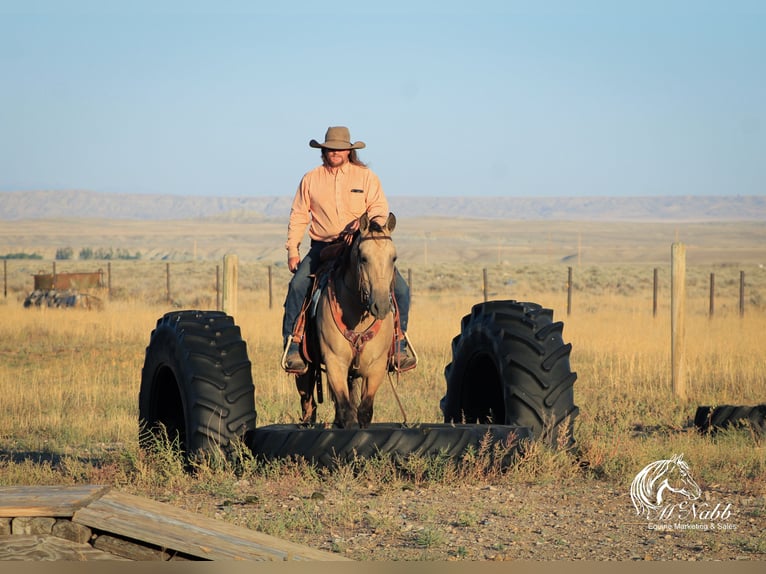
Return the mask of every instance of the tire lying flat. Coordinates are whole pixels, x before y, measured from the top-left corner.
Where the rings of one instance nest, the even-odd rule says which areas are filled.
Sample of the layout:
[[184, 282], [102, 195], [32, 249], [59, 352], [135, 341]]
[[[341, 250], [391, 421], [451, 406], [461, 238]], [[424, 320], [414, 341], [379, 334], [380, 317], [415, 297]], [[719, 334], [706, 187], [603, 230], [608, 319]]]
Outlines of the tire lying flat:
[[747, 427], [757, 434], [766, 436], [766, 404], [750, 406], [736, 405], [702, 406], [698, 407], [694, 419], [694, 425], [701, 433], [714, 433], [722, 429], [736, 427]]
[[505, 300], [484, 302], [473, 306], [470, 314], [462, 317], [460, 333], [452, 340], [452, 360], [445, 369], [446, 393], [440, 404], [446, 422], [457, 422], [487, 424], [494, 421], [507, 425], [529, 427], [535, 439], [540, 439], [550, 446], [570, 448], [574, 445], [573, 422], [580, 409], [574, 404], [573, 385], [578, 375], [570, 370], [571, 344], [564, 344], [562, 337], [563, 323], [552, 321], [553, 311], [534, 303]]
[[302, 459], [321, 466], [331, 468], [342, 462], [350, 462], [359, 458], [370, 458], [382, 455], [400, 456], [443, 456], [459, 458], [470, 450], [477, 452], [484, 446], [496, 445], [501, 448], [503, 457], [502, 464], [507, 465], [523, 446], [523, 441], [531, 439], [531, 432], [528, 428], [504, 425], [430, 424], [407, 425], [396, 423], [372, 423], [368, 429], [344, 429], [315, 426], [310, 427], [294, 424], [275, 424], [256, 428], [249, 436], [248, 446], [255, 456], [268, 460], [280, 458]]
[[210, 311], [185, 310], [167, 313], [157, 321], [156, 328], [152, 331], [143, 366], [139, 396], [139, 418], [143, 428], [139, 442], [145, 447], [151, 444], [164, 427], [170, 440], [178, 439], [182, 450], [188, 456], [200, 451], [208, 454], [225, 453], [234, 438], [244, 439], [246, 434], [255, 428], [256, 416], [251, 366], [239, 327], [234, 324], [233, 318], [222, 312]]

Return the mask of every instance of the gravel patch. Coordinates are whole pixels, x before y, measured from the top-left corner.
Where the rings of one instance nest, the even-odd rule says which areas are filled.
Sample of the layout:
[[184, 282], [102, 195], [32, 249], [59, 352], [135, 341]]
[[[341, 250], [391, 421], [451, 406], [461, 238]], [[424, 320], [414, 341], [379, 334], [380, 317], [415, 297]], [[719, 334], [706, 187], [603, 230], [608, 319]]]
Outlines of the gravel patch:
[[336, 552], [356, 560], [473, 560], [492, 561], [515, 560], [766, 560], [766, 502], [762, 493], [753, 494], [706, 491], [699, 508], [713, 508], [716, 503], [730, 504], [730, 515], [723, 519], [651, 522], [635, 513], [627, 485], [612, 485], [592, 480], [581, 480], [564, 485], [550, 484], [473, 485], [449, 486], [431, 483], [425, 486], [356, 484], [339, 490], [325, 489], [301, 492], [299, 487], [289, 491], [284, 484], [258, 484], [256, 489], [244, 480], [237, 487], [237, 496], [225, 498], [188, 494], [174, 504], [323, 550]]

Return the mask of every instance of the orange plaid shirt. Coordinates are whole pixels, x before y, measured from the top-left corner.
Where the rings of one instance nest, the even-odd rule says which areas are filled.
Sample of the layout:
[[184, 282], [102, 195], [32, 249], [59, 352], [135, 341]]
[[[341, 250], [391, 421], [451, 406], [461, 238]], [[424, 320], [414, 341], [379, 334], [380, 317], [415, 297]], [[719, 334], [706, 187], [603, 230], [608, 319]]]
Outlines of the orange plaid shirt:
[[286, 247], [289, 257], [298, 257], [300, 244], [308, 227], [309, 237], [313, 240], [328, 242], [335, 240], [347, 225], [367, 212], [371, 219], [377, 219], [382, 225], [389, 214], [388, 203], [381, 186], [378, 176], [368, 168], [349, 163], [345, 163], [334, 174], [323, 165], [319, 166], [305, 174], [301, 180], [292, 204], [289, 220]]

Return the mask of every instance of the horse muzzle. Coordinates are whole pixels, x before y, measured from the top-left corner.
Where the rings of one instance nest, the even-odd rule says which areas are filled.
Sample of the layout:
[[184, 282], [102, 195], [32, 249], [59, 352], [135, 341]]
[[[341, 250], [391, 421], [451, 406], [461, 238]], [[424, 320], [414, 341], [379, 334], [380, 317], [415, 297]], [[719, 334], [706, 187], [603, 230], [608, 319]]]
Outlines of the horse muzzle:
[[367, 312], [380, 321], [393, 311], [393, 307], [390, 294], [386, 291], [385, 296], [382, 294], [373, 294], [365, 293], [364, 296]]

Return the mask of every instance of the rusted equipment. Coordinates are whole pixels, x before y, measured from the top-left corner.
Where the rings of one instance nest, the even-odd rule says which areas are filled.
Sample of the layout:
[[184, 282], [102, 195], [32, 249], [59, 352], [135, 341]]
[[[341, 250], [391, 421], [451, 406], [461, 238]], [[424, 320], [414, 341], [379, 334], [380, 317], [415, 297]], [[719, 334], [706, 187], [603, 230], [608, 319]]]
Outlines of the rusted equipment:
[[99, 309], [104, 306], [100, 297], [92, 294], [82, 292], [83, 289], [92, 289], [96, 290], [105, 289], [106, 285], [104, 278], [104, 272], [100, 269], [95, 272], [55, 273], [55, 265], [53, 273], [41, 273], [33, 275], [34, 279], [34, 290], [27, 295], [24, 302], [24, 307], [80, 307], [89, 309], [94, 308]]
[[35, 290], [27, 295], [24, 301], [24, 308], [35, 307], [77, 307], [89, 309], [102, 309], [103, 305], [102, 300], [98, 297], [90, 294], [82, 293], [73, 289], [68, 289], [60, 290], [52, 289], [50, 290]]
[[105, 288], [104, 271], [100, 269], [96, 272], [57, 273], [37, 274], [33, 275], [34, 279], [34, 290], [53, 290], [95, 288]]

